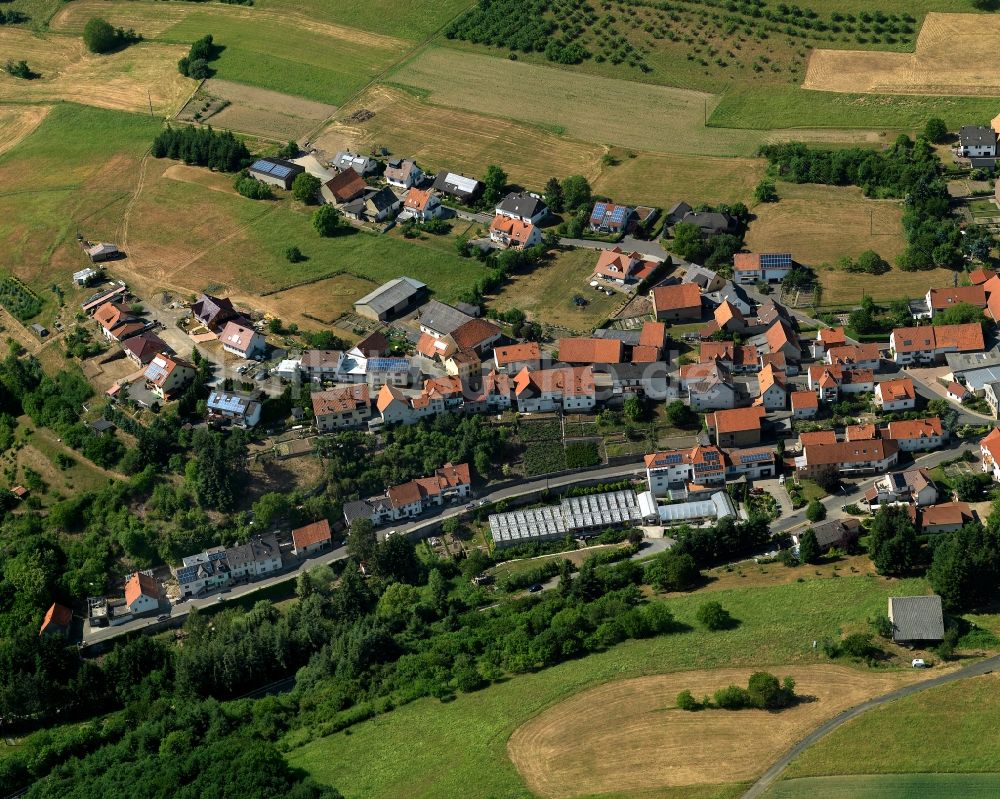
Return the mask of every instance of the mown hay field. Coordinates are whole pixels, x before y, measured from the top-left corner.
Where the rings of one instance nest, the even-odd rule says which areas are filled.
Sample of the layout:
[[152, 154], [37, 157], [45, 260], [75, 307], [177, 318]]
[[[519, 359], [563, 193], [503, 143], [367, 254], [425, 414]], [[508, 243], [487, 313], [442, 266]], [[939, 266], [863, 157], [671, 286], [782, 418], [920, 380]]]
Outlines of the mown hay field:
[[[391, 86], [375, 85], [340, 110], [335, 121], [318, 136], [313, 144], [320, 149], [332, 153], [346, 147], [366, 153], [376, 146], [384, 146], [397, 155], [415, 157], [422, 167], [431, 171], [447, 170], [481, 177], [489, 164], [501, 164], [512, 181], [534, 188], [541, 188], [549, 177], [582, 174], [593, 180], [597, 176], [605, 147], [568, 138], [537, 126], [424, 102], [412, 94]], [[374, 116], [362, 122], [351, 121], [350, 116], [363, 109], [374, 112]]]
[[98, 12], [114, 24], [130, 27], [157, 41], [188, 44], [210, 33], [223, 51], [211, 65], [217, 77], [337, 105], [390, 65], [404, 56], [411, 44], [404, 40], [321, 21], [299, 13], [282, 13], [247, 7], [169, 4], [134, 2], [107, 3], [100, 0], [89, 0], [68, 7], [53, 19], [53, 28], [72, 33], [80, 31], [90, 16]]
[[445, 48], [430, 48], [395, 71], [391, 80], [427, 92], [431, 103], [547, 126], [583, 141], [651, 151], [719, 155], [751, 155], [764, 137], [753, 132], [706, 129], [704, 124], [718, 99], [711, 94], [598, 76]]
[[886, 302], [899, 299], [918, 299], [924, 296], [929, 288], [953, 285], [955, 272], [945, 269], [935, 269], [926, 271], [906, 272], [893, 268], [889, 273], [876, 276], [861, 275], [837, 269], [821, 270], [817, 273], [822, 287], [821, 308], [848, 308], [857, 307], [864, 296], [869, 296], [877, 302]]
[[[1000, 741], [995, 732], [997, 714], [1000, 710], [1000, 675], [988, 674], [936, 687], [876, 708], [842, 726], [804, 752], [791, 763], [786, 773], [787, 778], [833, 775], [927, 772], [996, 772], [1000, 754]], [[929, 730], [934, 730], [934, 744], [928, 745]]]
[[756, 218], [750, 223], [745, 243], [751, 251], [790, 251], [798, 262], [815, 267], [825, 263], [834, 263], [842, 256], [855, 257], [865, 250], [874, 250], [891, 263], [903, 250], [906, 244], [902, 228], [902, 204], [894, 201], [877, 201], [866, 199], [859, 188], [778, 182], [777, 187], [780, 200], [776, 203], [757, 204], [752, 210]]
[[[523, 674], [444, 704], [434, 699], [419, 700], [337, 734], [291, 749], [288, 760], [322, 782], [337, 786], [348, 799], [388, 799], [404, 795], [419, 799], [447, 799], [460, 795], [469, 799], [523, 799], [531, 795], [507, 754], [507, 741], [515, 730], [531, 718], [585, 690], [615, 680], [703, 668], [767, 667], [782, 674], [801, 664], [828, 664], [822, 652], [811, 649], [812, 641], [867, 627], [867, 618], [884, 610], [887, 595], [927, 593], [923, 580], [888, 581], [871, 575], [819, 579], [808, 570], [800, 570], [804, 581], [764, 588], [717, 590], [710, 594], [742, 622], [736, 629], [710, 633], [696, 626], [695, 613], [708, 596], [702, 592], [664, 599], [678, 620], [694, 627], [687, 632], [620, 644], [606, 651], [535, 673]], [[731, 785], [707, 790], [701, 787], [650, 791], [614, 790], [616, 798], [698, 799], [739, 796], [739, 789]], [[659, 741], [652, 739], [646, 742], [653, 752]], [[614, 760], [614, 750], [601, 755]]]
[[196, 85], [194, 81], [180, 75], [175, 65], [184, 51], [182, 46], [148, 42], [139, 43], [109, 55], [96, 55], [86, 52], [82, 40], [76, 37], [35, 34], [25, 29], [0, 28], [0, 64], [10, 60], [26, 60], [30, 68], [39, 73], [39, 78], [28, 81], [0, 72], [0, 101], [41, 102], [62, 100], [118, 110], [149, 112], [151, 103], [153, 112], [161, 117], [177, 110]]
[[0, 155], [15, 146], [38, 126], [50, 110], [49, 106], [17, 106], [0, 107]]
[[220, 111], [200, 120], [217, 128], [224, 128], [282, 141], [301, 138], [314, 129], [336, 112], [335, 106], [286, 94], [215, 78], [206, 81], [178, 117], [193, 120], [193, 115], [203, 108], [206, 102], [226, 101], [227, 105]]
[[780, 679], [789, 674], [795, 681], [796, 693], [809, 699], [777, 713], [760, 710], [727, 711], [713, 708], [695, 712], [677, 709], [674, 699], [681, 690], [689, 690], [698, 699], [730, 685], [745, 685], [752, 669], [732, 668], [673, 673], [612, 682], [581, 693], [541, 713], [516, 730], [508, 742], [508, 753], [530, 790], [547, 799], [565, 799], [582, 795], [751, 780], [811, 729], [849, 707], [927, 676], [918, 672], [861, 673], [843, 665], [817, 665], [772, 669]]
[[992, 67], [1000, 42], [1000, 18], [991, 15], [930, 13], [926, 16], [913, 53], [817, 49], [812, 52], [803, 84], [804, 88], [824, 91], [937, 95], [1000, 95], [1000, 76]]

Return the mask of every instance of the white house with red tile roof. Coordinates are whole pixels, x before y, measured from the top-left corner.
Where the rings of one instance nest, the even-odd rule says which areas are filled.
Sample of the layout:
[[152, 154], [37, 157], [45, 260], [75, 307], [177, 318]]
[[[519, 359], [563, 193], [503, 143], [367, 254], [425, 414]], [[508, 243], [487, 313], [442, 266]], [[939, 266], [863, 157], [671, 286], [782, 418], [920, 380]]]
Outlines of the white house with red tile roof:
[[148, 574], [137, 572], [125, 583], [125, 603], [130, 613], [137, 615], [158, 610], [162, 596], [162, 591], [156, 578]]
[[899, 365], [926, 364], [935, 362], [950, 352], [977, 352], [985, 350], [985, 343], [982, 327], [978, 322], [969, 324], [911, 327], [894, 329], [890, 334], [889, 343], [890, 358]]
[[1000, 428], [994, 427], [987, 436], [980, 441], [981, 463], [983, 472], [991, 475], [992, 479], [996, 482], [1000, 482]]
[[858, 368], [879, 371], [881, 364], [881, 352], [878, 344], [867, 343], [858, 345], [839, 345], [830, 347], [826, 351], [824, 360], [827, 364], [838, 365], [851, 369]]
[[355, 427], [365, 424], [372, 417], [372, 406], [369, 387], [365, 382], [311, 394], [314, 424], [318, 431], [327, 431]]
[[410, 188], [404, 197], [403, 204], [403, 214], [419, 221], [426, 221], [437, 217], [443, 212], [443, 207], [439, 198], [429, 191], [415, 188]]
[[791, 255], [787, 253], [736, 253], [734, 257], [733, 273], [735, 282], [746, 284], [760, 282], [781, 282], [794, 267]]
[[913, 381], [909, 378], [902, 378], [878, 383], [875, 388], [875, 404], [884, 411], [895, 411], [906, 410], [914, 408], [916, 403], [916, 396]]
[[936, 315], [952, 307], [962, 304], [970, 305], [983, 309], [987, 308], [987, 298], [983, 285], [971, 285], [940, 288], [930, 288], [925, 296], [926, 312], [915, 314], [915, 318], [932, 318]]
[[144, 373], [144, 377], [151, 391], [162, 400], [170, 399], [181, 391], [194, 377], [197, 370], [193, 364], [179, 358], [160, 353], [149, 362]]
[[541, 359], [541, 348], [537, 342], [526, 342], [494, 348], [494, 362], [497, 370], [515, 374], [525, 367], [535, 371], [539, 368]]
[[596, 407], [596, 391], [593, 366], [570, 367], [566, 366], [532, 372], [525, 367], [514, 378], [514, 394], [519, 412], [544, 412], [558, 410], [587, 411]]
[[790, 393], [790, 401], [793, 419], [804, 419], [813, 418], [818, 414], [819, 400], [817, 394], [813, 391], [794, 391]]
[[758, 381], [759, 395], [753, 404], [762, 406], [767, 412], [786, 410], [788, 399], [788, 393], [784, 373], [768, 365], [758, 374]]
[[646, 259], [639, 253], [635, 251], [627, 253], [617, 246], [606, 250], [601, 250], [594, 273], [597, 277], [623, 285], [640, 281], [649, 277], [659, 265], [660, 262]]
[[623, 360], [624, 347], [620, 340], [614, 339], [570, 337], [559, 339], [557, 343], [558, 359], [563, 362], [578, 365], [601, 364], [620, 364]]
[[542, 243], [542, 235], [540, 229], [531, 223], [498, 214], [490, 224], [489, 233], [491, 242], [504, 248], [523, 249]]
[[330, 524], [327, 519], [323, 519], [296, 529], [292, 531], [293, 553], [297, 556], [302, 557], [318, 553], [332, 546], [332, 534]]
[[229, 321], [218, 336], [224, 350], [240, 357], [249, 359], [265, 352], [266, 348], [265, 338], [251, 327], [236, 321]]
[[908, 452], [933, 449], [941, 446], [947, 439], [948, 435], [938, 417], [930, 417], [925, 419], [893, 421], [882, 432], [883, 437], [895, 440], [899, 445], [901, 451]]
[[827, 350], [832, 347], [843, 346], [847, 344], [845, 331], [844, 327], [837, 327], [823, 328], [817, 331], [816, 338], [811, 344], [812, 353], [814, 358], [819, 360], [824, 358]]

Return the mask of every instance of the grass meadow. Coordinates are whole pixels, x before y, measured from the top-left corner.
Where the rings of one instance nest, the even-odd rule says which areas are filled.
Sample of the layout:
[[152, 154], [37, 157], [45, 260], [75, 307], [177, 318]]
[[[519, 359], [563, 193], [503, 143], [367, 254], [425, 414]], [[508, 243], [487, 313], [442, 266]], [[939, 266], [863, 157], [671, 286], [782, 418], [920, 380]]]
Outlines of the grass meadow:
[[0, 239], [5, 243], [4, 267], [32, 286], [47, 303], [40, 319], [44, 324], [55, 305], [48, 287], [54, 282], [69, 287], [71, 273], [87, 263], [75, 239], [77, 231], [90, 238], [112, 240], [123, 208], [133, 188], [138, 161], [162, 123], [150, 117], [62, 103], [54, 107], [33, 132], [0, 157]]
[[[428, 799], [462, 796], [472, 799], [527, 799], [530, 795], [507, 755], [507, 741], [513, 731], [543, 710], [587, 688], [614, 680], [673, 671], [731, 666], [776, 666], [827, 662], [821, 651], [812, 649], [812, 642], [861, 626], [877, 612], [884, 612], [887, 595], [927, 591], [923, 580], [889, 581], [871, 576], [810, 579], [803, 570], [803, 581], [761, 588], [738, 588], [711, 592], [710, 598], [722, 603], [741, 623], [735, 629], [712, 633], [695, 627], [695, 612], [709, 596], [699, 593], [665, 599], [678, 620], [696, 629], [646, 640], [626, 642], [607, 651], [531, 674], [517, 676], [446, 704], [423, 699], [337, 734], [291, 749], [289, 760], [321, 781], [337, 786], [348, 799], [379, 799], [404, 795]], [[655, 792], [655, 796], [732, 796], [731, 788], [714, 786], [710, 791]], [[642, 793], [627, 792], [621, 796], [643, 797]]]
[[453, 18], [474, 4], [474, 0], [413, 0], [401, 3], [396, 0], [313, 0], [256, 0], [256, 6], [263, 10], [306, 14], [314, 18], [363, 30], [420, 42], [437, 31]]
[[808, 778], [790, 780], [779, 783], [766, 794], [766, 799], [800, 799], [805, 796], [814, 799], [956, 799], [993, 799], [1000, 794], [1000, 774], [956, 774], [952, 773], [932, 774], [906, 774], [895, 773], [884, 775], [860, 775]]
[[[1000, 675], [989, 674], [933, 688], [876, 708], [842, 726], [808, 749], [791, 763], [786, 773], [787, 777], [812, 777], [843, 774], [845, 770], [860, 774], [873, 774], [925, 772], [996, 772], [1000, 754], [1000, 742], [995, 731], [997, 714], [1000, 710]], [[1000, 785], [1000, 776], [992, 774], [993, 786]], [[929, 745], [929, 736], [933, 737], [933, 745]]]
[[987, 121], [996, 115], [1000, 99], [981, 97], [951, 97], [908, 95], [875, 95], [812, 91], [793, 86], [736, 89], [726, 92], [715, 107], [708, 121], [709, 127], [726, 129], [741, 128], [763, 130], [803, 128], [921, 130], [931, 116], [941, 117], [952, 130], [973, 120]]
[[209, 33], [225, 48], [218, 59], [211, 63], [217, 77], [337, 105], [344, 101], [402, 55], [403, 49], [366, 40], [354, 41], [350, 37], [332, 38], [325, 31], [304, 29], [293, 21], [283, 25], [279, 20], [269, 20], [263, 25], [252, 17], [229, 17], [224, 11], [194, 12], [160, 34], [166, 40], [191, 42]]

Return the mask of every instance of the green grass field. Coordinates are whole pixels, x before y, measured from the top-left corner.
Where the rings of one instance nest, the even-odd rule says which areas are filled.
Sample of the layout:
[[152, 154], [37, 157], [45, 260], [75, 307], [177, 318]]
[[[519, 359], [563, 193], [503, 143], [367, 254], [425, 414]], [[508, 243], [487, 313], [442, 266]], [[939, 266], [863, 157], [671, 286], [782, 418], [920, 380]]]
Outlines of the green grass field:
[[403, 54], [399, 48], [377, 46], [372, 42], [330, 37], [323, 32], [304, 29], [294, 22], [285, 25], [269, 19], [265, 25], [251, 18], [231, 18], [223, 11], [195, 12], [164, 31], [158, 38], [167, 41], [191, 42], [209, 33], [226, 49], [212, 65], [217, 77], [333, 104], [340, 104]]
[[[872, 577], [841, 577], [760, 588], [712, 591], [711, 599], [721, 602], [742, 624], [733, 630], [711, 633], [698, 629], [648, 640], [626, 642], [610, 650], [530, 675], [522, 675], [446, 704], [433, 700], [421, 700], [337, 734], [292, 750], [288, 756], [293, 765], [307, 769], [316, 779], [336, 786], [349, 799], [379, 799], [404, 795], [426, 799], [462, 796], [471, 799], [526, 799], [530, 796], [507, 757], [506, 742], [513, 730], [548, 706], [598, 683], [646, 674], [710, 667], [825, 662], [823, 654], [811, 648], [812, 640], [838, 635], [843, 628], [860, 624], [877, 612], [883, 612], [888, 594], [923, 593], [927, 586], [922, 580], [887, 581]], [[697, 608], [709, 597], [697, 593], [666, 599], [678, 620], [693, 625]], [[681, 792], [664, 796], [700, 796]]]
[[55, 309], [54, 295], [47, 288], [54, 282], [68, 287], [72, 272], [81, 268], [86, 261], [75, 239], [77, 231], [96, 239], [111, 236], [136, 179], [134, 173], [139, 157], [161, 126], [161, 121], [144, 116], [61, 103], [54, 107], [38, 128], [12, 149], [0, 157], [0, 241], [5, 242], [3, 266], [33, 287], [46, 304], [38, 321], [48, 322]]
[[918, 130], [923, 128], [928, 118], [935, 116], [944, 119], [952, 130], [968, 123], [969, 119], [986, 122], [996, 115], [1000, 99], [980, 97], [949, 97], [909, 95], [872, 95], [811, 91], [792, 86], [743, 88], [726, 92], [715, 107], [708, 121], [710, 127], [755, 129], [759, 130], [801, 128], [857, 128]]
[[256, 0], [255, 6], [265, 10], [302, 13], [321, 20], [373, 32], [416, 41], [423, 40], [473, 4], [473, 0], [417, 0], [401, 3], [396, 0], [314, 0]]
[[[990, 674], [937, 687], [874, 709], [835, 730], [791, 763], [786, 773], [788, 777], [836, 776], [847, 770], [856, 773], [887, 774], [929, 772], [995, 772], [1000, 758], [1000, 742], [995, 731], [997, 714], [1000, 710], [1000, 676]], [[993, 785], [999, 785], [1000, 777], [993, 775]], [[930, 735], [934, 745], [928, 745]]]
[[766, 794], [767, 799], [801, 799], [806, 796], [812, 799], [958, 799], [993, 799], [1000, 794], [1000, 774], [890, 774], [807, 778], [791, 780], [780, 783]]

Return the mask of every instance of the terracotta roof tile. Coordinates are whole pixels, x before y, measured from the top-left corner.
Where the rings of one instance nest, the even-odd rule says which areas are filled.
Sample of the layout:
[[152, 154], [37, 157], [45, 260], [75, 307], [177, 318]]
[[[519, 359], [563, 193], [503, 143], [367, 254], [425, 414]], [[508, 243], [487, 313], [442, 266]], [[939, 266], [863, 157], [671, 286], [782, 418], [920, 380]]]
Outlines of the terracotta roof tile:
[[623, 348], [622, 342], [616, 339], [582, 338], [560, 338], [557, 343], [559, 360], [569, 363], [580, 364], [614, 364], [622, 362]]
[[655, 312], [701, 308], [701, 293], [699, 287], [692, 283], [681, 283], [676, 285], [658, 286], [652, 289], [652, 299]]

